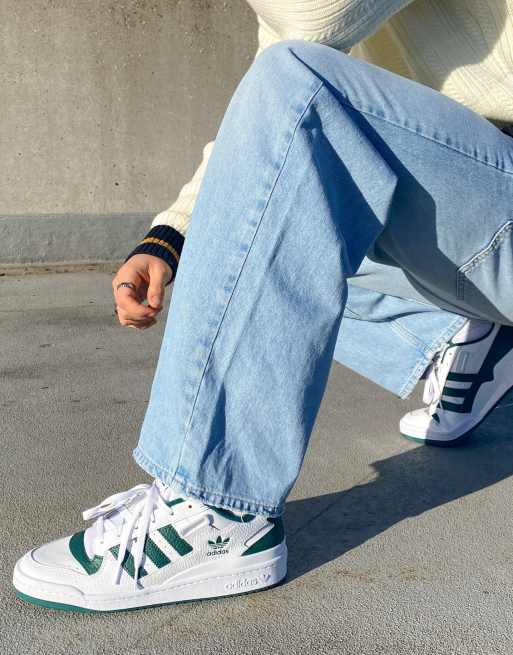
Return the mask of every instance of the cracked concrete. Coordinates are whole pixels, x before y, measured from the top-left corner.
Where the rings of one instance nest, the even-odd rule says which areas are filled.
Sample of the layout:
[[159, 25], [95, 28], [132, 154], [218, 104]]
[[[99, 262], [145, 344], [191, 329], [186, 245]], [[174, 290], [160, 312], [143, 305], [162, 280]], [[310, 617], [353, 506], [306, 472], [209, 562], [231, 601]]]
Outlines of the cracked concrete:
[[109, 271], [88, 271], [59, 274], [8, 276], [1, 278], [0, 404], [2, 408], [2, 512], [0, 520], [0, 653], [5, 654], [100, 655], [304, 653], [419, 655], [511, 655], [513, 644], [513, 561], [511, 500], [513, 488], [512, 398], [506, 398], [465, 447], [449, 450], [427, 449], [399, 439], [396, 426], [401, 413], [417, 405], [419, 395], [402, 402], [335, 363], [302, 473], [289, 499], [285, 516], [290, 556], [287, 582], [267, 592], [107, 616], [68, 614], [28, 606], [14, 598], [9, 580], [15, 559], [32, 546], [81, 528], [81, 512], [110, 494], [146, 479], [130, 457], [146, 407], [164, 324], [142, 333], [118, 327], [113, 313]]

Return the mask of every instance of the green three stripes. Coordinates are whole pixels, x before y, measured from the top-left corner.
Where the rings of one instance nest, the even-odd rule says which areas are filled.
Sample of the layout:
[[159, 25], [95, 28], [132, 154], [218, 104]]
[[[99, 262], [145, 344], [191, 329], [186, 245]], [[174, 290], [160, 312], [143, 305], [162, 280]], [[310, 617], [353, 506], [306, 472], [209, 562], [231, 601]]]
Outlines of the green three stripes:
[[[447, 386], [444, 387], [443, 394], [450, 397], [457, 397], [457, 391], [461, 391], [460, 396], [463, 400], [462, 404], [455, 403], [441, 399], [440, 404], [443, 409], [455, 412], [468, 413], [472, 411], [474, 401], [482, 384], [486, 382], [490, 382], [494, 380], [494, 370], [497, 363], [511, 351], [511, 346], [512, 328], [504, 325], [500, 327], [478, 372], [474, 374], [450, 372], [447, 377], [447, 381], [464, 382], [471, 383], [467, 389], [453, 390], [447, 393]], [[493, 329], [492, 325], [488, 334], [484, 336], [481, 340], [487, 337]]]
[[471, 411], [474, 400], [481, 383], [479, 379], [479, 374], [470, 374], [450, 372], [447, 376], [447, 381], [458, 382], [465, 382], [471, 385], [465, 388], [453, 387], [445, 385], [442, 391], [442, 396], [450, 398], [460, 398], [464, 401], [460, 403], [454, 403], [448, 400], [440, 399], [440, 404], [443, 409], [460, 413], [467, 413]]
[[[103, 556], [97, 556], [90, 558], [87, 554], [85, 549], [84, 540], [85, 531], [83, 530], [71, 536], [69, 543], [69, 549], [71, 554], [81, 565], [89, 575], [96, 573], [101, 567], [103, 560]], [[159, 529], [159, 531], [166, 540], [175, 550], [180, 555], [184, 555], [193, 550], [192, 546], [178, 535], [176, 531], [170, 524]], [[146, 536], [143, 552], [159, 569], [170, 563], [169, 559], [149, 536]], [[135, 566], [134, 559], [131, 553], [127, 551], [123, 559], [122, 566], [129, 575], [134, 577], [135, 571]], [[181, 498], [177, 498], [165, 503], [170, 507], [185, 501]], [[117, 558], [119, 553], [119, 546], [117, 545], [110, 548], [110, 552]], [[147, 576], [147, 572], [142, 566], [139, 573], [139, 577]]]
[[[163, 537], [177, 552], [181, 556], [185, 555], [193, 550], [192, 546], [186, 541], [178, 535], [177, 531], [170, 525], [158, 529], [158, 531]], [[147, 558], [151, 560], [159, 569], [172, 562], [150, 537], [146, 536], [145, 543], [143, 551]], [[132, 554], [127, 551], [123, 560], [122, 565], [126, 572], [133, 578], [135, 574], [134, 561]], [[116, 545], [109, 550], [116, 558], [119, 553], [119, 546]], [[141, 566], [139, 573], [139, 577], [144, 577], [148, 572]]]

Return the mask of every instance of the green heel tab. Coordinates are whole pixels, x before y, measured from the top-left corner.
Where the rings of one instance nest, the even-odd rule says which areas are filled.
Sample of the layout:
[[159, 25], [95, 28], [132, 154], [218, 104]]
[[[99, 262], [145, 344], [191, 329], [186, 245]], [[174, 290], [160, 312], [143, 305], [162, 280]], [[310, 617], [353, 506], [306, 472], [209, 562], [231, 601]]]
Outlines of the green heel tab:
[[273, 524], [273, 528], [269, 531], [242, 553], [242, 556], [255, 554], [274, 547], [280, 544], [284, 540], [285, 534], [282, 517], [272, 517], [267, 520]]

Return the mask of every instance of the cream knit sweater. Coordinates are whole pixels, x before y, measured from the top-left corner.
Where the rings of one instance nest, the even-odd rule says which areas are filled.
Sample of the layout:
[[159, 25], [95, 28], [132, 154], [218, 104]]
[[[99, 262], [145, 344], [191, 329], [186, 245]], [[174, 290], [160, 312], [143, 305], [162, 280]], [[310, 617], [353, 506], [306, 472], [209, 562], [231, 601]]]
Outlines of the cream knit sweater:
[[[258, 16], [258, 48], [254, 58], [266, 47], [283, 39], [296, 38], [325, 44], [427, 85], [449, 96], [484, 116], [500, 127], [513, 123], [513, 0], [247, 0]], [[168, 225], [185, 235], [214, 140], [203, 147], [203, 158], [192, 179], [185, 184], [172, 206], [155, 217], [150, 226]]]

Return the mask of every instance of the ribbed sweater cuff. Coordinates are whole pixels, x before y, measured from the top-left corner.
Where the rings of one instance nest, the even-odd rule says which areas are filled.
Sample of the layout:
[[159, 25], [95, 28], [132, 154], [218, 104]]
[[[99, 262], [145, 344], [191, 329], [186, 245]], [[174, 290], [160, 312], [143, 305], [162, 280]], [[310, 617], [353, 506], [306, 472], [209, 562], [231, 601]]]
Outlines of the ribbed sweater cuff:
[[126, 258], [125, 262], [134, 255], [139, 254], [148, 254], [160, 257], [169, 264], [173, 271], [172, 279], [175, 278], [178, 265], [185, 238], [183, 235], [171, 226], [162, 224], [152, 227], [146, 235], [141, 241], [130, 253]]

